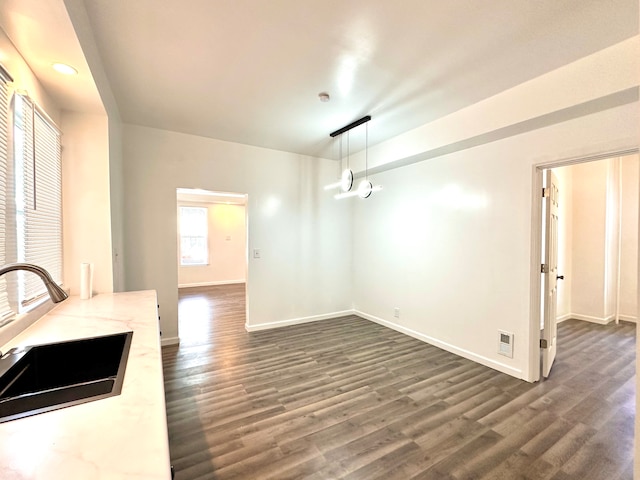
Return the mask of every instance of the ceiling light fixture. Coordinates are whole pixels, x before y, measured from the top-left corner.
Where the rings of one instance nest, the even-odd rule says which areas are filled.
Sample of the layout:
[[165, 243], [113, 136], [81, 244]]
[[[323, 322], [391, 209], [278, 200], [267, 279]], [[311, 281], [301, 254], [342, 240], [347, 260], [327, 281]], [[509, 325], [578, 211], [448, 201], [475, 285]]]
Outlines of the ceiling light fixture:
[[59, 73], [66, 75], [77, 75], [78, 73], [77, 69], [69, 65], [62, 63], [53, 63], [51, 67]]
[[368, 198], [371, 194], [373, 190], [373, 185], [368, 179], [368, 123], [365, 126], [366, 129], [365, 134], [365, 147], [366, 145], [365, 154], [365, 178], [360, 183], [358, 187], [358, 195], [362, 198]]
[[349, 124], [335, 131], [330, 133], [330, 137], [335, 138], [336, 136], [340, 136], [340, 163], [342, 167], [342, 134], [347, 133], [347, 168], [343, 170], [339, 181], [333, 184], [325, 186], [325, 190], [329, 190], [335, 188], [340, 187], [343, 193], [351, 191], [353, 184], [353, 172], [350, 168], [349, 161], [350, 150], [349, 141], [349, 131], [354, 128], [364, 123], [368, 122], [371, 118], [370, 116], [366, 116]]
[[375, 191], [381, 190], [382, 186], [379, 185], [374, 187], [371, 182], [368, 178], [368, 122], [365, 126], [366, 130], [365, 131], [365, 177], [360, 183], [358, 189], [358, 195], [362, 198], [367, 198]]
[[322, 92], [318, 94], [319, 100], [324, 103], [329, 102], [330, 100], [330, 95], [326, 92]]
[[[342, 135], [347, 132], [347, 168], [343, 170], [341, 177], [339, 182], [325, 186], [325, 190], [329, 190], [338, 187], [343, 191], [335, 195], [334, 198], [339, 199], [357, 195], [363, 198], [368, 198], [374, 191], [378, 191], [382, 189], [381, 185], [374, 186], [368, 179], [368, 123], [372, 117], [368, 115], [349, 124], [342, 128], [330, 133], [330, 137], [340, 136], [340, 162], [342, 167]], [[349, 131], [354, 128], [366, 123], [365, 138], [365, 177], [360, 183], [357, 190], [352, 190], [354, 177], [353, 172], [350, 168], [349, 163], [350, 150], [349, 149]]]
[[[350, 168], [350, 141], [349, 133], [347, 131], [347, 159], [346, 163], [348, 167], [342, 171], [340, 182], [340, 187], [343, 192], [347, 192], [350, 191], [353, 185], [353, 172]], [[340, 143], [341, 155], [342, 153], [342, 135], [340, 138], [341, 142]]]

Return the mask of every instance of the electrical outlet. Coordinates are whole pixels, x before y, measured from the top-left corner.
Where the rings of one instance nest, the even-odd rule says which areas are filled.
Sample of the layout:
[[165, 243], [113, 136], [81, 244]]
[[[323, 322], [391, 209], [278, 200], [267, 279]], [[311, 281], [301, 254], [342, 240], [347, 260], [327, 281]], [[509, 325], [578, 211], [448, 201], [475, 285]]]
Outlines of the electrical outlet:
[[394, 310], [394, 317], [399, 319], [400, 317], [400, 309], [399, 307], [395, 307]]

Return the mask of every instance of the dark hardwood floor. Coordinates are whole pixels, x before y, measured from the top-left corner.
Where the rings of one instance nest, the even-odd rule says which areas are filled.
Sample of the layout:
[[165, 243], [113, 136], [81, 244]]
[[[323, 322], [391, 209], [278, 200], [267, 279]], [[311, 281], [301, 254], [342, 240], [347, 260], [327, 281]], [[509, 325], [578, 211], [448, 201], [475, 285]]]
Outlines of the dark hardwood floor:
[[179, 306], [181, 345], [163, 349], [166, 397], [171, 454], [177, 480], [198, 479], [444, 479], [580, 479], [609, 480], [632, 479], [635, 402], [635, 325], [626, 323], [604, 326], [570, 320], [559, 325], [559, 354], [549, 380], [535, 384], [523, 382], [358, 317], [349, 317], [247, 334], [244, 328], [244, 284], [181, 290]]

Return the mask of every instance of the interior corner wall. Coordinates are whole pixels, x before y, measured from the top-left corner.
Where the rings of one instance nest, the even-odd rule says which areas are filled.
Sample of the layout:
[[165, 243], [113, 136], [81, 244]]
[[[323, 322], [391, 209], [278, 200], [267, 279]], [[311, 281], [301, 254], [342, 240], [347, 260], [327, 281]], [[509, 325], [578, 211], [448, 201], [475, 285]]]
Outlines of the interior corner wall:
[[575, 207], [573, 218], [573, 258], [571, 275], [573, 279], [572, 288], [572, 313], [578, 318], [604, 323], [605, 319], [605, 285], [606, 263], [605, 252], [606, 246], [607, 186], [608, 161], [599, 161], [580, 164], [573, 166], [573, 203]]
[[606, 189], [606, 208], [605, 231], [605, 299], [603, 318], [605, 322], [613, 321], [615, 318], [617, 303], [619, 271], [620, 223], [621, 194], [620, 185], [620, 163], [619, 158], [611, 158], [603, 161], [607, 164]]
[[[610, 149], [614, 151], [635, 145], [635, 126], [639, 123], [637, 102], [421, 162], [375, 174], [372, 180], [384, 186], [383, 190], [365, 201], [354, 200], [353, 250], [354, 262], [354, 308], [364, 316], [514, 376], [531, 380], [530, 354], [532, 277], [532, 193], [534, 165], [563, 159], [584, 157]], [[510, 358], [498, 355], [498, 329], [514, 333], [514, 357]], [[400, 308], [400, 319], [395, 319], [393, 315], [395, 307]]]
[[113, 274], [111, 258], [111, 241], [109, 167], [109, 142], [108, 119], [106, 115], [92, 115], [63, 111], [61, 125], [64, 134], [62, 138], [63, 151], [62, 158], [63, 194], [63, 250], [65, 286], [69, 287], [72, 295], [80, 294], [80, 264], [84, 262], [92, 263], [94, 267], [93, 282], [93, 291], [97, 293], [113, 292]]
[[[572, 308], [572, 317], [606, 324], [615, 318], [619, 293], [620, 309], [618, 313], [623, 320], [636, 321], [636, 297], [638, 206], [637, 154], [620, 158], [613, 158], [569, 167], [575, 172], [574, 193], [576, 208], [574, 227], [576, 233], [572, 254], [574, 265], [572, 276], [575, 280], [573, 291], [575, 296]], [[618, 270], [620, 270], [620, 283], [618, 287]], [[618, 267], [618, 254], [621, 262]], [[618, 233], [622, 236], [619, 243]]]
[[639, 155], [629, 155], [622, 158], [621, 173], [622, 182], [621, 243], [620, 295], [620, 307], [619, 312], [621, 320], [637, 321], [638, 304], [637, 300], [638, 294], [638, 218], [639, 188], [640, 180]]
[[113, 292], [119, 292], [126, 291], [124, 268], [126, 264], [124, 241], [124, 182], [122, 144], [122, 123], [111, 114], [108, 121], [109, 139], [109, 177], [111, 226], [111, 257], [113, 284]]
[[114, 96], [97, 46], [89, 17], [83, 0], [63, 0], [65, 8], [81, 47], [105, 110], [108, 116], [108, 157], [107, 161], [108, 169], [110, 204], [110, 225], [111, 235], [109, 240], [111, 245], [112, 285], [111, 290], [117, 292], [126, 290], [124, 270], [126, 265], [124, 242], [124, 190], [122, 140], [122, 124], [118, 106]]
[[246, 249], [246, 210], [244, 205], [217, 203], [190, 202], [178, 200], [178, 206], [194, 206], [207, 208], [208, 228], [208, 252], [209, 260], [207, 265], [178, 265], [178, 287], [186, 287], [240, 283], [245, 283], [247, 254]]
[[248, 328], [259, 328], [315, 319], [350, 310], [352, 306], [350, 292], [350, 261], [345, 256], [345, 246], [350, 244], [350, 209], [342, 202], [337, 202], [321, 187], [336, 180], [339, 165], [333, 161], [173, 132], [125, 124], [123, 130], [123, 151], [125, 187], [125, 249], [127, 257], [126, 278], [127, 289], [156, 289], [158, 294], [163, 339], [175, 339], [178, 335], [177, 308], [178, 298], [176, 189], [180, 187], [243, 193], [247, 193], [248, 241], [249, 251], [260, 249], [261, 257], [248, 259]]
[[558, 281], [557, 300], [557, 317], [558, 321], [563, 321], [571, 317], [572, 308], [571, 301], [571, 294], [573, 279], [572, 272], [573, 214], [573, 166], [566, 166], [552, 169], [558, 180], [559, 197], [558, 212], [559, 221], [558, 230], [558, 274], [564, 276], [563, 280]]

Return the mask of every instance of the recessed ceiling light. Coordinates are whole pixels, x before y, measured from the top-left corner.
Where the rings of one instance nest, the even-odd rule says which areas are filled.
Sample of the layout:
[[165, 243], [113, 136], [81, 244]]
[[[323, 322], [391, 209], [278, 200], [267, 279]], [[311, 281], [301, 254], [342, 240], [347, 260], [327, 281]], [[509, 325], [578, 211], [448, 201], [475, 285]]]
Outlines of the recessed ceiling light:
[[78, 71], [73, 67], [69, 65], [61, 63], [52, 63], [52, 68], [58, 72], [65, 75], [74, 75], [78, 74]]
[[326, 92], [322, 92], [318, 94], [318, 96], [321, 102], [329, 102], [330, 100], [330, 95]]

